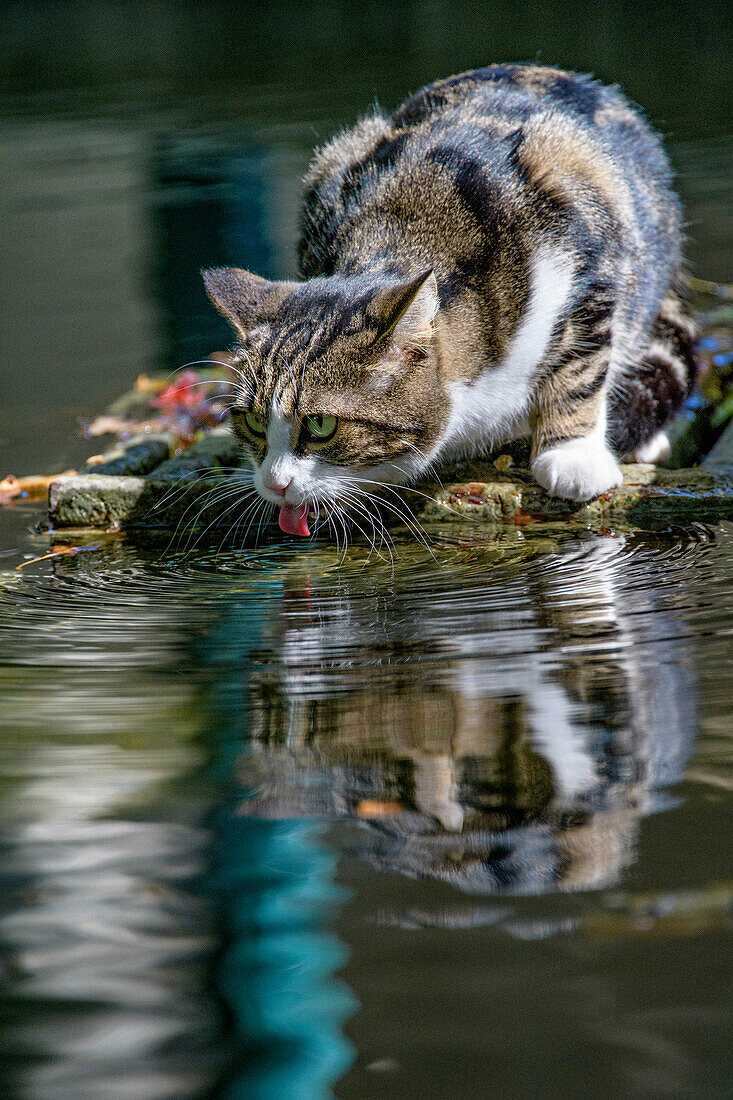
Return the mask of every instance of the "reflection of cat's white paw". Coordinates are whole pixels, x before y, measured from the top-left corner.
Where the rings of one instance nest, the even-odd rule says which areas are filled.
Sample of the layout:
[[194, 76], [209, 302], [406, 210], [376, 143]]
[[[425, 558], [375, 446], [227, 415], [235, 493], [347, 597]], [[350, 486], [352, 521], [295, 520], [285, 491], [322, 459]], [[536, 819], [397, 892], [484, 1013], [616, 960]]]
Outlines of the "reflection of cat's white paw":
[[622, 483], [622, 475], [615, 458], [601, 442], [588, 438], [570, 441], [540, 454], [532, 463], [532, 473], [537, 482], [551, 494], [576, 501], [587, 501]]

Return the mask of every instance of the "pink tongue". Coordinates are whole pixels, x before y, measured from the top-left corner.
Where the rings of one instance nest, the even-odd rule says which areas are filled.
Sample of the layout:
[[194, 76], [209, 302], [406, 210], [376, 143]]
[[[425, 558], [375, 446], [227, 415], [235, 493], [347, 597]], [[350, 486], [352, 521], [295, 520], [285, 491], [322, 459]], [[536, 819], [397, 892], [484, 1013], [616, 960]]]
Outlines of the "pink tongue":
[[298, 506], [283, 505], [280, 510], [278, 520], [279, 526], [282, 531], [289, 534], [306, 537], [310, 536], [310, 532], [307, 522], [308, 505], [304, 503]]

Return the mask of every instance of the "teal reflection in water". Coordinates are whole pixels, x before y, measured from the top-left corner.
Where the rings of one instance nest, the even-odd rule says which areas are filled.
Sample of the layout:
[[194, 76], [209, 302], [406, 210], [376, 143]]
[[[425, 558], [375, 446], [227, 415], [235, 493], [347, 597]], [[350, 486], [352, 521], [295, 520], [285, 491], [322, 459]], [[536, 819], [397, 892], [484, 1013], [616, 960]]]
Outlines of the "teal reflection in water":
[[345, 893], [332, 883], [337, 856], [322, 845], [317, 822], [257, 820], [239, 812], [249, 792], [239, 777], [247, 751], [248, 664], [272, 605], [282, 597], [276, 570], [242, 581], [210, 576], [197, 586], [187, 570], [155, 562], [135, 566], [126, 548], [117, 548], [7, 583], [0, 583], [0, 885], [0, 1097], [30, 1100], [199, 1100], [214, 1096], [319, 1100], [350, 1064], [353, 1055], [340, 1030], [354, 1003], [348, 989], [333, 978], [347, 951], [327, 929]]
[[219, 867], [213, 883], [223, 900], [228, 938], [219, 973], [219, 989], [233, 1015], [237, 1065], [222, 1093], [233, 1100], [318, 1100], [331, 1095], [330, 1087], [352, 1063], [352, 1046], [341, 1036], [341, 1023], [353, 1011], [354, 1001], [347, 988], [333, 979], [333, 972], [346, 961], [346, 951], [335, 936], [323, 930], [323, 922], [342, 896], [332, 883], [336, 859], [319, 845], [319, 827], [309, 821], [286, 822], [239, 818], [232, 814], [221, 821], [218, 830]]
[[[345, 893], [333, 883], [337, 855], [320, 845], [321, 826], [311, 819], [290, 821], [270, 820], [241, 814], [252, 792], [236, 783], [247, 748], [247, 717], [249, 713], [249, 669], [251, 651], [259, 641], [263, 621], [262, 606], [248, 594], [234, 601], [222, 627], [213, 631], [205, 648], [210, 659], [221, 664], [211, 695], [217, 750], [213, 768], [231, 787], [231, 799], [215, 819], [214, 869], [206, 889], [219, 899], [226, 942], [218, 974], [218, 989], [231, 1014], [234, 1069], [229, 1073], [222, 1096], [238, 1100], [319, 1100], [332, 1095], [329, 1087], [348, 1069], [353, 1059], [352, 1047], [341, 1034], [342, 1021], [354, 1012], [355, 1002], [347, 987], [334, 979], [334, 972], [347, 961], [347, 949], [325, 927]], [[280, 584], [277, 575], [260, 579], [258, 587], [277, 600]]]

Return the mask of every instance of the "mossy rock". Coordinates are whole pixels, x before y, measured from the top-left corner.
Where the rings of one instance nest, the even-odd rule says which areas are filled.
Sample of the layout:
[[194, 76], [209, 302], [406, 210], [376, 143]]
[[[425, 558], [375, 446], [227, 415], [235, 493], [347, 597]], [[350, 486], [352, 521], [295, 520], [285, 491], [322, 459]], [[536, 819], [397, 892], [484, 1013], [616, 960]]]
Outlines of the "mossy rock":
[[695, 468], [679, 470], [670, 470], [642, 464], [622, 466], [624, 480], [622, 485], [587, 503], [579, 504], [549, 495], [533, 481], [528, 469], [499, 470], [489, 461], [479, 461], [468, 464], [453, 473], [457, 476], [420, 486], [431, 499], [419, 509], [420, 519], [464, 522], [468, 518], [485, 524], [513, 523], [521, 526], [562, 523], [598, 530], [621, 524], [633, 528], [656, 530], [671, 525], [733, 517], [733, 471]]
[[[487, 458], [448, 469], [441, 480], [428, 480], [418, 485], [418, 494], [403, 489], [402, 498], [418, 522], [428, 527], [462, 524], [486, 529], [504, 526], [529, 527], [538, 535], [541, 528], [659, 530], [671, 526], [733, 518], [733, 470], [709, 467], [669, 471], [648, 465], [625, 465], [623, 485], [581, 505], [549, 495], [534, 482], [528, 469], [517, 465], [502, 470]], [[132, 533], [209, 532], [218, 539], [233, 522], [222, 506], [222, 497], [236, 491], [238, 457], [235, 443], [227, 432], [212, 433], [178, 458], [167, 459], [145, 477], [121, 476], [92, 472], [56, 480], [50, 488], [50, 517], [53, 528], [122, 528]], [[400, 520], [386, 510], [382, 521], [394, 527]]]

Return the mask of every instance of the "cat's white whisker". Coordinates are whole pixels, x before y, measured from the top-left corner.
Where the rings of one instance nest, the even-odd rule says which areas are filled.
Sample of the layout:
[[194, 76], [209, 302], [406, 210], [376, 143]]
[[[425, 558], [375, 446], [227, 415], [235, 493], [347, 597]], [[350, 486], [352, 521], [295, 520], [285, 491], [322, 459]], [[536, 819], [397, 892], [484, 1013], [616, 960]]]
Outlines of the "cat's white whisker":
[[[374, 551], [379, 558], [383, 560], [382, 556], [379, 550], [376, 546], [377, 530], [373, 517], [366, 506], [357, 494], [350, 494], [346, 493], [346, 499], [350, 508], [356, 512], [370, 523], [372, 528], [372, 535], [370, 536], [351, 518], [355, 525], [363, 533], [370, 543], [370, 551], [368, 561]], [[380, 540], [380, 548], [382, 543]]]
[[241, 528], [246, 520], [248, 520], [247, 525], [242, 536], [242, 545], [246, 545], [249, 532], [258, 515], [266, 513], [268, 505], [261, 497], [257, 496], [255, 500], [244, 512], [242, 516], [237, 523], [237, 527]]
[[207, 497], [220, 489], [235, 490], [250, 495], [255, 492], [254, 487], [248, 481], [237, 482], [236, 486], [231, 484], [231, 479], [218, 478], [199, 478], [194, 481], [186, 479], [183, 484], [168, 493], [151, 511], [157, 510], [167, 501], [170, 505], [188, 489], [199, 489], [203, 483], [205, 485], [211, 482], [211, 487], [202, 494], [198, 493], [180, 517], [180, 522], [188, 515], [189, 511]]
[[[434, 557], [432, 550], [427, 541], [425, 532], [411, 512], [407, 514], [392, 502], [386, 500], [382, 497], [359, 488], [357, 483], [351, 486], [352, 490], [358, 492], [361, 497], [374, 503], [377, 509], [381, 506], [386, 508], [403, 522], [426, 548], [430, 554]], [[380, 485], [380, 489], [393, 488], [390, 486]], [[404, 503], [401, 499], [399, 503]]]
[[[232, 508], [239, 502], [245, 502], [254, 495], [252, 491], [242, 494], [239, 488], [234, 488], [224, 483], [209, 490], [196, 500], [182, 515], [179, 520], [174, 537], [178, 534], [187, 514], [196, 504], [200, 504], [199, 510], [194, 518], [187, 524], [189, 535], [184, 550], [189, 549], [200, 518], [206, 510], [234, 497]], [[222, 513], [218, 512], [192, 545], [197, 545], [207, 530], [219, 523]], [[230, 508], [222, 514], [227, 514]]]
[[[153, 504], [146, 515], [150, 515], [159, 510], [167, 504], [171, 504], [195, 482], [187, 478], [179, 478], [158, 502]], [[207, 472], [215, 473], [219, 475], [226, 473], [235, 473], [239, 471], [247, 473], [242, 467], [212, 466], [200, 472], [203, 476], [196, 479], [197, 483], [210, 481], [218, 483], [223, 480], [220, 476], [214, 477], [206, 477]], [[242, 478], [241, 484], [252, 488], [252, 479]]]
[[343, 548], [341, 556], [341, 565], [345, 561], [348, 550], [348, 526], [343, 509], [337, 504], [334, 511], [334, 517], [339, 523], [342, 529], [343, 535]]
[[[370, 545], [369, 559], [373, 551], [375, 551], [375, 540], [374, 535], [370, 536], [356, 520], [353, 515], [353, 511], [348, 517], [350, 522], [364, 537]], [[354, 502], [352, 502], [351, 506], [354, 511], [357, 511], [363, 518], [364, 512], [358, 509]]]
[[238, 491], [231, 491], [231, 490], [209, 501], [203, 506], [199, 513], [196, 521], [191, 525], [194, 532], [198, 519], [207, 508], [212, 508], [216, 505], [223, 503], [227, 500], [231, 500], [231, 504], [221, 513], [215, 514], [211, 521], [207, 525], [198, 535], [193, 544], [192, 548], [199, 544], [211, 528], [219, 526], [223, 516], [228, 514], [232, 511], [240, 504], [246, 504], [252, 494], [243, 495]]
[[[247, 518], [249, 517], [246, 527], [242, 536], [242, 544], [246, 545], [250, 530], [257, 517], [260, 516], [260, 524], [272, 509], [272, 506], [258, 496], [253, 506], [247, 508], [239, 522], [238, 527], [242, 526]], [[259, 526], [258, 529], [258, 534], [255, 541], [256, 546], [259, 538]]]

